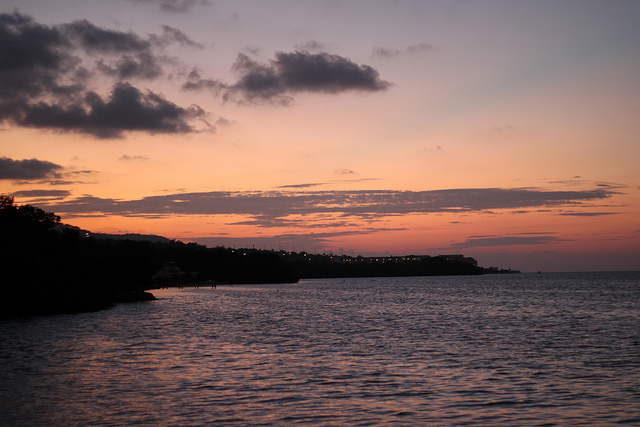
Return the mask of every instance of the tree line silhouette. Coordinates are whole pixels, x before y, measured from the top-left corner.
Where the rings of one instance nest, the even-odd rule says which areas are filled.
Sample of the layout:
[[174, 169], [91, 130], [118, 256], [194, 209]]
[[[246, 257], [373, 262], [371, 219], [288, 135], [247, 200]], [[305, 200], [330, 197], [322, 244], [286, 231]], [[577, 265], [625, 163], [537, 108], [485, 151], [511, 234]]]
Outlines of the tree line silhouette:
[[298, 279], [279, 257], [267, 252], [243, 253], [224, 248], [208, 248], [198, 244], [173, 241], [163, 242], [140, 241], [87, 237], [79, 229], [61, 226], [59, 216], [30, 205], [16, 205], [12, 196], [0, 195], [0, 266], [2, 273], [0, 281], [0, 319], [25, 315], [66, 313], [103, 309], [118, 301], [139, 300], [154, 298], [144, 290], [172, 284], [155, 281], [153, 276], [168, 262], [175, 262], [184, 273], [178, 284], [192, 284], [204, 282], [251, 283], [296, 282]]

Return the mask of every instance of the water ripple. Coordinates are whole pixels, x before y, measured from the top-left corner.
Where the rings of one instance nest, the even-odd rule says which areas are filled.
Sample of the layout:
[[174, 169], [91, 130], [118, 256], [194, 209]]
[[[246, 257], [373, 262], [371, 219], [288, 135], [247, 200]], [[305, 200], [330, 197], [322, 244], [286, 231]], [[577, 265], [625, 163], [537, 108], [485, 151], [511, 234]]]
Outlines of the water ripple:
[[639, 424], [636, 405], [640, 396], [640, 274], [536, 275], [391, 279], [311, 280], [292, 285], [221, 286], [216, 289], [161, 290], [155, 302], [121, 305], [107, 311], [0, 323], [0, 424], [9, 426], [110, 425], [381, 425], [590, 425]]

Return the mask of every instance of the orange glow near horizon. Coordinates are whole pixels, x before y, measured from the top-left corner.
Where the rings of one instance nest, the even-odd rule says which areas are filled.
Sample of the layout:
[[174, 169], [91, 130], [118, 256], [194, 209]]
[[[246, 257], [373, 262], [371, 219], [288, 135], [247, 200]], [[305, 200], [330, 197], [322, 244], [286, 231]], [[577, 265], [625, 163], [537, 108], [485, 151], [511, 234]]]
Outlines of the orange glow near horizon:
[[[600, 5], [514, 3], [509, 5], [461, 4], [454, 9], [436, 2], [423, 9], [381, 3], [375, 11], [365, 4], [334, 5], [335, 10], [303, 3], [274, 17], [267, 4], [223, 1], [183, 14], [161, 12], [149, 5], [85, 6], [62, 12], [31, 2], [8, 1], [0, 12], [28, 17], [6, 31], [18, 38], [6, 42], [43, 49], [65, 67], [41, 66], [42, 51], [22, 51], [24, 69], [1, 80], [21, 83], [0, 88], [0, 106], [13, 106], [0, 116], [0, 193], [60, 214], [65, 222], [94, 232], [152, 234], [210, 245], [246, 246], [254, 241], [259, 248], [374, 254], [417, 254], [462, 253], [499, 267], [529, 270], [637, 269], [640, 252], [640, 130], [639, 49], [637, 30], [640, 6], [617, 0]], [[28, 21], [58, 35], [65, 43], [56, 46], [29, 44]], [[79, 35], [98, 34], [92, 46]], [[324, 19], [300, 20], [320, 13]], [[122, 45], [108, 44], [116, 37]]]

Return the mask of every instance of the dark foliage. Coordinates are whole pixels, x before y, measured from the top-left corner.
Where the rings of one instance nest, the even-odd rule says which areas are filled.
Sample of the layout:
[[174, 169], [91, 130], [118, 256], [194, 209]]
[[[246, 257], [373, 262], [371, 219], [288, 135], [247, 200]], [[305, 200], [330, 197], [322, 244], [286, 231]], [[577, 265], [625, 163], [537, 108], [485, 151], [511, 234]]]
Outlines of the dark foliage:
[[[209, 249], [203, 246], [172, 241], [168, 243], [157, 242], [90, 238], [80, 233], [77, 229], [61, 227], [59, 216], [29, 205], [16, 206], [12, 197], [0, 195], [0, 266], [2, 273], [0, 280], [0, 318], [28, 315], [66, 313], [102, 309], [120, 300], [150, 299], [150, 295], [144, 291], [158, 286], [191, 284], [209, 280], [218, 282], [243, 283], [294, 282], [298, 280], [275, 254], [263, 253], [246, 254], [222, 248]], [[154, 279], [154, 274], [168, 262], [173, 262], [186, 274], [177, 281], [163, 284]]]

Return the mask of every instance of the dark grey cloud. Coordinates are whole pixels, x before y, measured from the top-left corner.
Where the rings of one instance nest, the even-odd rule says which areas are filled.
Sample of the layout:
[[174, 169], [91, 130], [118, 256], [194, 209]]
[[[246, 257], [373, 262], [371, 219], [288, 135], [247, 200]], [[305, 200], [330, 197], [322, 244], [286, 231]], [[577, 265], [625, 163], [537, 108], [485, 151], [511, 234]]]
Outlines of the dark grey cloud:
[[118, 59], [107, 62], [103, 60], [96, 61], [98, 70], [107, 75], [115, 77], [119, 79], [125, 80], [133, 78], [154, 79], [162, 75], [163, 73], [162, 67], [156, 56], [146, 53], [139, 53], [135, 55], [123, 55]]
[[197, 6], [208, 6], [213, 3], [209, 0], [127, 0], [133, 3], [144, 4], [148, 4], [153, 5], [157, 7], [161, 10], [165, 12], [176, 13], [186, 13], [190, 11]]
[[[118, 137], [127, 131], [141, 131], [155, 133], [182, 133], [195, 131], [194, 121], [199, 120], [203, 128], [213, 128], [205, 119], [205, 113], [198, 107], [182, 108], [150, 91], [143, 92], [126, 82], [116, 81], [109, 96], [104, 98], [91, 90], [88, 81], [93, 73], [102, 73], [120, 80], [132, 78], [152, 79], [161, 76], [163, 57], [152, 50], [152, 43], [134, 34], [100, 28], [85, 20], [51, 27], [41, 25], [28, 16], [16, 13], [0, 14], [0, 112], [0, 123], [7, 122], [21, 126], [61, 131], [85, 133], [99, 137]], [[92, 71], [82, 64], [81, 53], [99, 56]]]
[[64, 168], [60, 165], [47, 161], [32, 159], [16, 160], [5, 157], [0, 157], [0, 180], [4, 179], [9, 180], [38, 180], [46, 178], [51, 178], [58, 177]]
[[[158, 56], [152, 51], [153, 43], [131, 32], [122, 32], [98, 27], [86, 20], [81, 20], [60, 26], [61, 31], [73, 42], [87, 53], [104, 55], [117, 57], [108, 59], [100, 58], [97, 62], [97, 69], [102, 73], [122, 79], [140, 78], [147, 79], [155, 79], [163, 74], [162, 66], [163, 58]], [[157, 43], [161, 36], [153, 36]]]
[[59, 27], [65, 36], [78, 48], [90, 55], [97, 55], [101, 56], [96, 61], [96, 67], [98, 72], [123, 80], [135, 78], [152, 80], [164, 75], [164, 66], [171, 65], [176, 61], [162, 54], [162, 50], [172, 44], [199, 49], [205, 48], [202, 44], [194, 41], [181, 30], [162, 24], [162, 35], [150, 34], [144, 38], [134, 33], [117, 31], [98, 27], [86, 20], [66, 24]]
[[372, 57], [376, 57], [389, 58], [398, 56], [406, 54], [416, 54], [425, 52], [431, 50], [434, 46], [430, 44], [424, 43], [412, 45], [402, 49], [397, 49], [382, 47], [374, 47], [372, 53]]
[[218, 95], [229, 88], [228, 85], [218, 80], [210, 79], [205, 79], [201, 77], [200, 70], [196, 69], [191, 70], [187, 77], [187, 82], [183, 83], [182, 89], [185, 90], [198, 91], [206, 89], [212, 91], [214, 95]]
[[98, 171], [88, 170], [72, 170], [64, 168], [61, 172], [56, 172], [39, 179], [32, 179], [14, 180], [11, 184], [18, 185], [29, 185], [38, 184], [52, 186], [65, 186], [75, 184], [95, 184], [98, 183], [94, 180], [89, 181], [84, 179], [79, 181], [77, 178], [88, 178], [92, 175], [98, 174]]
[[83, 103], [69, 106], [53, 105], [42, 102], [24, 107], [21, 116], [15, 119], [18, 124], [29, 127], [60, 130], [85, 133], [101, 138], [110, 138], [119, 137], [126, 131], [145, 131], [151, 133], [186, 133], [195, 131], [190, 122], [196, 119], [204, 120], [207, 114], [196, 105], [185, 109], [150, 91], [144, 93], [127, 83], [117, 83], [107, 100], [92, 92], [88, 92]]
[[0, 120], [10, 116], [14, 108], [18, 108], [31, 98], [47, 94], [64, 94], [78, 87], [70, 82], [62, 82], [61, 75], [70, 75], [76, 63], [74, 57], [67, 52], [70, 43], [59, 30], [34, 23], [30, 17], [15, 12], [11, 14], [0, 14], [0, 83]]
[[97, 62], [97, 69], [102, 73], [122, 79], [140, 78], [147, 79], [155, 79], [163, 74], [163, 65], [170, 62], [168, 58], [155, 52], [154, 48], [157, 47], [161, 49], [175, 43], [185, 46], [202, 49], [203, 45], [194, 41], [180, 30], [166, 25], [162, 25], [162, 35], [151, 34], [145, 39], [132, 32], [122, 32], [98, 27], [86, 20], [80, 20], [60, 26], [61, 30], [70, 40], [89, 54], [97, 54], [109, 56], [115, 56], [115, 58], [100, 58]]
[[287, 90], [273, 65], [266, 65], [257, 63], [244, 54], [238, 54], [236, 61], [231, 69], [242, 77], [234, 85], [225, 87], [223, 98], [225, 101], [234, 100], [241, 102], [245, 100], [252, 102], [273, 102], [284, 105], [289, 105], [293, 103], [293, 97], [286, 95]]
[[[311, 54], [302, 50], [291, 53], [278, 52], [272, 65], [285, 87], [293, 92], [300, 91], [311, 91], [335, 93], [347, 90], [378, 91], [387, 89], [391, 84], [380, 79], [377, 71], [368, 65], [359, 65], [346, 58], [326, 53]], [[257, 70], [253, 64], [244, 64], [239, 68], [250, 73]], [[244, 67], [248, 65], [248, 69]]]
[[273, 103], [288, 105], [294, 103], [291, 94], [302, 92], [316, 92], [333, 94], [349, 91], [383, 91], [390, 87], [390, 83], [380, 79], [378, 71], [369, 66], [356, 64], [347, 58], [322, 52], [315, 54], [304, 51], [296, 51], [291, 53], [277, 52], [275, 58], [267, 64], [258, 63], [245, 54], [239, 53], [232, 69], [239, 77], [238, 81], [231, 85], [215, 80], [201, 78], [196, 70], [190, 74], [188, 82], [182, 88], [186, 90], [194, 90], [209, 89], [222, 96], [225, 101], [260, 103]]
[[110, 214], [132, 216], [167, 215], [240, 215], [252, 217], [255, 225], [268, 226], [296, 215], [311, 215], [326, 214], [328, 219], [332, 215], [340, 221], [350, 217], [364, 218], [371, 220], [395, 215], [414, 214], [488, 212], [493, 210], [567, 206], [581, 206], [588, 208], [590, 202], [606, 199], [617, 193], [602, 189], [586, 191], [550, 191], [531, 189], [516, 189], [483, 188], [477, 189], [457, 189], [426, 191], [363, 190], [355, 191], [311, 191], [227, 192], [184, 193], [147, 197], [137, 200], [124, 201], [85, 196], [48, 207], [59, 213], [74, 214]]

